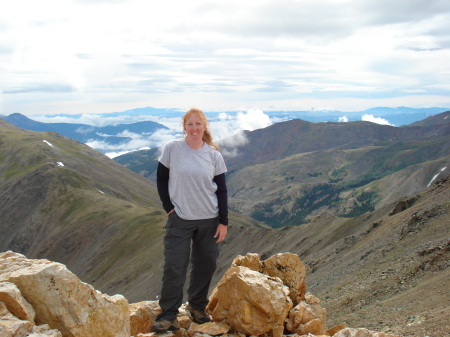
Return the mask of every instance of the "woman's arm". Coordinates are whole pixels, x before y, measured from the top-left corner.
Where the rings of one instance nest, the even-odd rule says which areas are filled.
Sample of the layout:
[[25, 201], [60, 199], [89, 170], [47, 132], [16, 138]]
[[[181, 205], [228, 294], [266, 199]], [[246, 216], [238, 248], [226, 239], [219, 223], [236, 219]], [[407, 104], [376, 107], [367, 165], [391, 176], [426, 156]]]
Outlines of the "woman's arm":
[[217, 195], [219, 212], [219, 223], [224, 225], [227, 226], [228, 224], [228, 203], [227, 190], [225, 174], [223, 172], [222, 174], [215, 176], [213, 179], [217, 186], [216, 195]]
[[225, 175], [224, 173], [214, 177], [213, 181], [216, 183], [217, 187], [216, 194], [218, 199], [219, 217], [219, 225], [217, 229], [214, 237], [217, 238], [217, 244], [226, 238], [228, 226], [228, 206], [227, 189]]
[[159, 196], [163, 204], [163, 207], [166, 212], [169, 213], [174, 209], [174, 207], [170, 199], [169, 190], [168, 183], [169, 185], [169, 177], [170, 169], [165, 166], [159, 162], [157, 170], [157, 188]]

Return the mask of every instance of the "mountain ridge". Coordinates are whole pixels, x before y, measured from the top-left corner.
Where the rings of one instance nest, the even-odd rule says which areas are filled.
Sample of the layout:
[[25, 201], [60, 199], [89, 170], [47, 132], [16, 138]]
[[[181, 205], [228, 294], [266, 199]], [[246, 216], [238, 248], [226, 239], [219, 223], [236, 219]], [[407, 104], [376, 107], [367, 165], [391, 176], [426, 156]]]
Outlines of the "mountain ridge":
[[[234, 137], [218, 142], [228, 167], [227, 178], [231, 210], [250, 216], [273, 227], [279, 227], [307, 222], [321, 214], [330, 213], [348, 217], [371, 211], [396, 198], [423, 191], [436, 174], [441, 176], [450, 170], [450, 111], [427, 118], [423, 124], [396, 127], [365, 122], [331, 123], [313, 123], [301, 120], [293, 120], [282, 122], [251, 132], [247, 131]], [[155, 181], [158, 149], [134, 152], [114, 158], [117, 162]], [[383, 194], [385, 188], [389, 193]]]
[[139, 134], [146, 133], [153, 133], [160, 129], [168, 129], [167, 127], [159, 123], [151, 121], [144, 121], [124, 124], [105, 126], [95, 126], [84, 124], [60, 123], [44, 123], [33, 120], [19, 113], [15, 113], [8, 116], [1, 117], [6, 121], [18, 127], [32, 131], [43, 132], [56, 132], [74, 140], [84, 143], [95, 141], [104, 141], [112, 145], [116, 145], [131, 140], [131, 138], [124, 133], [126, 131]]

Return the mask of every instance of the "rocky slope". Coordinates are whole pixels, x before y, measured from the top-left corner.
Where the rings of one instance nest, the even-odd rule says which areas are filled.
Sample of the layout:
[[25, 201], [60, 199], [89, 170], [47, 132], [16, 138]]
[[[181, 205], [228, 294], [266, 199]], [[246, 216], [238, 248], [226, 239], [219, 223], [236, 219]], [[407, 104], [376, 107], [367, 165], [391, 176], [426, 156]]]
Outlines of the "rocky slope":
[[[160, 206], [153, 183], [84, 145], [52, 133], [38, 133], [18, 129], [0, 120], [0, 251], [13, 250], [24, 253], [31, 258], [45, 258], [64, 263], [81, 279], [110, 295], [122, 293], [129, 301], [154, 300], [159, 292], [162, 261], [162, 239], [165, 216]], [[289, 252], [299, 255], [307, 268], [307, 288], [322, 300], [322, 305], [329, 312], [328, 321], [330, 326], [346, 321], [352, 327], [364, 327], [377, 331], [388, 331], [409, 336], [443, 336], [450, 331], [448, 323], [450, 292], [448, 285], [449, 273], [449, 245], [450, 177], [435, 180], [425, 192], [387, 203], [374, 211], [351, 218], [344, 218], [333, 215], [321, 215], [300, 226], [290, 226], [279, 229], [257, 228], [244, 216], [234, 216], [228, 236], [222, 246], [218, 269], [213, 280], [213, 288], [218, 283], [236, 256], [257, 252], [263, 260], [277, 253]]]
[[232, 229], [224, 254], [229, 261], [231, 251], [242, 254], [247, 251], [259, 253], [264, 258], [279, 252], [291, 252], [299, 255], [307, 267], [307, 287], [322, 300], [322, 304], [331, 314], [327, 317], [331, 325], [345, 321], [351, 326], [362, 326], [378, 331], [389, 331], [407, 336], [444, 336], [450, 333], [449, 316], [450, 289], [447, 284], [450, 274], [450, 175], [446, 177], [422, 193], [400, 199], [377, 210], [349, 219], [328, 215], [319, 216], [308, 224], [274, 230]]
[[[20, 254], [9, 251], [0, 254], [0, 336], [28, 337], [126, 337], [130, 336], [143, 337], [153, 337], [161, 334], [150, 333], [150, 328], [161, 311], [156, 301], [144, 301], [130, 305], [122, 295], [106, 296], [80, 280], [63, 265], [46, 260], [31, 260]], [[348, 328], [345, 322], [327, 330], [326, 325], [327, 312], [320, 304], [320, 300], [310, 293], [306, 293], [304, 265], [297, 255], [288, 253], [275, 255], [262, 262], [255, 253], [237, 257], [213, 292], [206, 310], [212, 316], [212, 322], [197, 324], [192, 321], [192, 317], [183, 305], [178, 316], [181, 328], [173, 332], [166, 332], [165, 336], [187, 337], [192, 336], [270, 336], [274, 337], [293, 336], [314, 337], [318, 336], [349, 337], [401, 337], [396, 335], [370, 331], [366, 329]]]

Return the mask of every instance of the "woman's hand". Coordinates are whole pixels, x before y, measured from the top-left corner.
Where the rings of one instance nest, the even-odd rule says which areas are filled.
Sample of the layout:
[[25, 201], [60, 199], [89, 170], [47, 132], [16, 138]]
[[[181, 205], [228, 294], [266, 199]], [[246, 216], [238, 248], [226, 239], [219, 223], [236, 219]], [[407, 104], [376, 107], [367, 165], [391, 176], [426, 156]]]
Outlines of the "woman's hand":
[[216, 232], [214, 236], [214, 238], [218, 238], [216, 242], [217, 243], [218, 243], [224, 240], [227, 234], [227, 226], [223, 225], [224, 224], [219, 224], [219, 226], [217, 228]]
[[173, 209], [167, 213], [168, 216], [176, 210]]

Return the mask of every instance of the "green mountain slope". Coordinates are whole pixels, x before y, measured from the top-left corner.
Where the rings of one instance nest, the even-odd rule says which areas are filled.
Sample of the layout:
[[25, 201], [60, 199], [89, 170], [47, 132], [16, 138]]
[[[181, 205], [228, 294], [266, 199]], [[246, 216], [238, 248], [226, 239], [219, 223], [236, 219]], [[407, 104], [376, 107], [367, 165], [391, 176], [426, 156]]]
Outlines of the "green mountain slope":
[[[47, 258], [64, 263], [84, 280], [102, 289], [112, 289], [118, 285], [131, 282], [130, 287], [135, 287], [137, 277], [151, 278], [161, 269], [161, 263], [149, 264], [162, 249], [162, 236], [165, 217], [152, 182], [130, 171], [87, 146], [54, 133], [42, 133], [23, 130], [12, 126], [0, 120], [0, 140], [1, 146], [0, 187], [0, 249], [20, 252], [31, 258]], [[121, 290], [127, 292], [126, 287]]]
[[[85, 281], [109, 293], [119, 291], [131, 298], [152, 298], [158, 293], [161, 280], [163, 259], [163, 228], [166, 218], [153, 182], [127, 169], [105, 156], [83, 144], [50, 132], [41, 133], [19, 129], [0, 119], [0, 251], [11, 250], [22, 253], [31, 258], [46, 258], [63, 263]], [[231, 222], [247, 226], [260, 225], [254, 220], [242, 215], [230, 215]], [[149, 287], [149, 283], [156, 285]]]
[[[450, 171], [450, 135], [439, 140], [419, 142], [404, 142], [386, 146], [367, 147], [350, 150], [328, 150], [290, 156], [283, 159], [247, 167], [232, 172], [228, 177], [228, 182], [231, 193], [230, 207], [236, 211], [249, 215], [274, 227], [306, 223], [319, 214], [333, 214], [345, 217], [353, 217], [374, 210], [379, 206], [400, 197], [423, 191], [436, 173], [443, 176]], [[416, 176], [414, 180], [406, 179], [412, 175]]]

